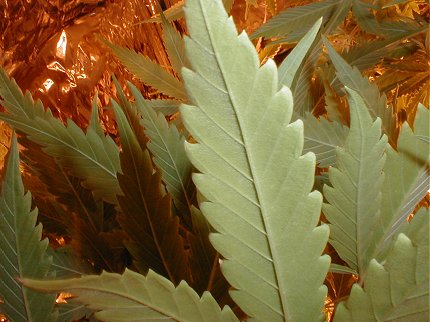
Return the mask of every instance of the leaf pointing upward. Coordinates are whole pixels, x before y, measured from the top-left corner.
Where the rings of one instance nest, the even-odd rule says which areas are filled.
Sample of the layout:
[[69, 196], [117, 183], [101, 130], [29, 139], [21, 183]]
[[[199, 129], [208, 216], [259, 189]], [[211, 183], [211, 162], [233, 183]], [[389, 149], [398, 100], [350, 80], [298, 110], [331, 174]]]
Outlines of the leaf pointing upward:
[[341, 257], [349, 266], [360, 274], [364, 274], [371, 259], [370, 254], [374, 248], [372, 234], [374, 228], [380, 215], [382, 183], [384, 178], [382, 171], [385, 161], [384, 153], [387, 142], [386, 136], [381, 137], [381, 122], [378, 118], [374, 123], [361, 97], [355, 92], [348, 89], [351, 115], [351, 127], [344, 147], [337, 150], [336, 168], [330, 168], [329, 175], [332, 186], [324, 186], [324, 195], [328, 202], [323, 207], [323, 211], [331, 225], [331, 243]]
[[320, 319], [326, 291], [322, 284], [329, 265], [328, 258], [320, 255], [326, 243], [328, 231], [326, 226], [315, 228], [319, 218], [321, 195], [317, 192], [310, 193], [313, 184], [315, 161], [314, 154], [301, 155], [303, 144], [303, 126], [301, 121], [288, 125], [292, 112], [292, 94], [286, 87], [279, 91], [276, 66], [271, 60], [260, 69], [258, 57], [252, 44], [245, 33], [238, 36], [232, 20], [228, 19], [221, 2], [210, 0], [188, 0], [185, 10], [190, 38], [186, 38], [186, 51], [193, 70], [183, 70], [183, 78], [191, 100], [197, 106], [181, 105], [181, 112], [186, 126], [199, 144], [186, 144], [191, 161], [201, 173], [194, 176], [194, 182], [208, 201], [201, 204], [201, 210], [218, 233], [211, 235], [211, 241], [216, 249], [226, 258], [222, 266], [223, 273], [236, 290], [231, 292], [232, 298], [250, 316], [265, 321], [315, 321]]
[[41, 225], [36, 226], [37, 214], [37, 209], [31, 210], [31, 193], [24, 193], [24, 187], [20, 175], [18, 151], [16, 136], [12, 137], [12, 145], [7, 162], [6, 172], [0, 197], [0, 296], [5, 303], [0, 303], [0, 312], [6, 314], [11, 321], [21, 322], [28, 321], [42, 322], [47, 321], [55, 321], [55, 317], [51, 314], [55, 301], [55, 296], [39, 294], [20, 285], [16, 279], [25, 277], [40, 278], [45, 278], [52, 263], [52, 259], [45, 254], [48, 244], [48, 239], [41, 240]]
[[132, 255], [139, 270], [146, 273], [150, 267], [168, 278], [177, 285], [182, 279], [187, 279], [188, 272], [187, 265], [187, 255], [184, 249], [183, 241], [179, 233], [179, 219], [172, 216], [170, 195], [162, 195], [160, 188], [161, 184], [160, 174], [153, 169], [148, 151], [142, 149], [128, 123], [125, 115], [117, 103], [112, 101], [119, 129], [122, 147], [121, 162], [123, 173], [118, 175], [119, 180], [124, 196], [117, 196], [123, 213], [119, 216], [119, 220], [122, 227], [131, 238], [124, 242]]

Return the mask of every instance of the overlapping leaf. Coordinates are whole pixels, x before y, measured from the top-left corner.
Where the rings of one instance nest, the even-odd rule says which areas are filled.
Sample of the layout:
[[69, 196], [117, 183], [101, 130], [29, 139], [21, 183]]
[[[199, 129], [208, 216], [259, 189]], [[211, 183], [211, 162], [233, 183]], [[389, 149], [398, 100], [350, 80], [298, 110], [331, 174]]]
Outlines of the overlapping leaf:
[[101, 197], [111, 203], [116, 203], [116, 196], [119, 192], [119, 186], [116, 178], [116, 174], [120, 167], [119, 160], [119, 152], [118, 148], [109, 136], [100, 136], [93, 129], [89, 128], [86, 134], [71, 120], [67, 120], [67, 127], [53, 116], [50, 110], [45, 111], [40, 101], [34, 103], [29, 92], [24, 96], [15, 82], [9, 79], [3, 70], [0, 70], [0, 95], [2, 99], [1, 103], [6, 109], [8, 113], [1, 113], [0, 118], [16, 129], [28, 135], [29, 139], [43, 146], [44, 152], [56, 158], [61, 165], [70, 170], [71, 174], [84, 180], [84, 186], [93, 191], [96, 197]]
[[163, 195], [161, 191], [161, 181], [160, 174], [153, 169], [149, 153], [140, 146], [121, 108], [113, 101], [113, 105], [119, 129], [122, 147], [121, 160], [122, 174], [117, 175], [124, 195], [118, 197], [122, 212], [119, 218], [119, 222], [130, 238], [125, 243], [133, 258], [138, 269], [145, 273], [150, 268], [167, 277], [175, 284], [188, 277], [187, 258], [182, 239], [179, 233], [179, 219], [172, 216], [170, 195]]
[[225, 259], [222, 265], [222, 272], [236, 290], [231, 291], [232, 298], [249, 316], [266, 321], [315, 321], [320, 319], [326, 291], [322, 283], [329, 266], [328, 257], [319, 257], [326, 243], [328, 232], [327, 227], [317, 227], [322, 196], [317, 192], [310, 193], [313, 183], [315, 158], [311, 153], [301, 157], [303, 141], [303, 129], [301, 121], [288, 125], [292, 112], [292, 93], [286, 88], [279, 90], [276, 67], [271, 60], [260, 68], [258, 57], [252, 44], [244, 33], [238, 36], [232, 20], [228, 18], [220, 1], [204, 0], [188, 0], [185, 11], [190, 38], [186, 38], [186, 51], [193, 70], [183, 70], [183, 76], [189, 96], [195, 106], [181, 105], [181, 112], [186, 126], [199, 144], [186, 144], [191, 161], [201, 173], [194, 176], [195, 184], [208, 201], [201, 204], [201, 210], [218, 233], [211, 235], [211, 242]]
[[399, 16], [396, 20], [384, 21], [378, 21], [377, 17], [369, 10], [371, 9], [376, 10], [380, 9], [378, 7], [368, 2], [361, 0], [354, 0], [353, 7], [353, 13], [361, 29], [372, 34], [383, 36], [391, 36], [398, 35], [407, 34], [416, 29], [420, 26], [419, 23], [407, 17]]
[[161, 17], [163, 29], [163, 40], [167, 53], [173, 69], [180, 76], [181, 68], [188, 66], [187, 58], [185, 55], [185, 51], [183, 39], [179, 33], [171, 24], [162, 13]]
[[304, 143], [303, 152], [313, 152], [316, 156], [317, 163], [319, 167], [327, 167], [335, 164], [336, 158], [336, 147], [343, 147], [349, 131], [347, 127], [337, 122], [330, 122], [323, 117], [315, 118], [312, 114], [308, 114], [303, 121], [304, 123]]
[[25, 193], [23, 184], [20, 175], [17, 139], [13, 136], [11, 149], [8, 157], [6, 173], [3, 179], [2, 191], [0, 197], [0, 297], [4, 303], [0, 303], [0, 312], [6, 314], [9, 319], [16, 322], [33, 321], [38, 322], [55, 321], [56, 316], [52, 312], [56, 297], [52, 295], [44, 295], [29, 289], [19, 284], [16, 278], [46, 278], [53, 259], [46, 255], [48, 244], [48, 239], [41, 240], [42, 228], [40, 224], [36, 226], [37, 218], [37, 208], [31, 210], [31, 193]]
[[336, 0], [328, 0], [320, 2], [314, 2], [306, 5], [290, 8], [274, 17], [255, 31], [250, 38], [267, 37], [265, 38], [274, 37], [286, 36], [294, 31], [301, 30], [302, 34], [304, 30], [308, 30], [320, 17], [323, 17], [325, 22], [330, 19], [331, 15], [341, 6], [344, 1]]
[[193, 194], [195, 189], [191, 181], [191, 176], [192, 166], [185, 152], [184, 144], [185, 140], [183, 136], [174, 125], [169, 125], [165, 118], [162, 114], [158, 114], [149, 106], [145, 102], [139, 91], [133, 85], [129, 85], [136, 101], [136, 106], [142, 118], [141, 123], [145, 129], [145, 133], [150, 139], [148, 146], [149, 149], [154, 156], [154, 161], [161, 171], [163, 181], [166, 183], [168, 192], [171, 194], [175, 205], [181, 215], [185, 217], [184, 221], [190, 228], [191, 216], [191, 209]]
[[372, 234], [379, 219], [381, 208], [381, 193], [384, 177], [382, 171], [385, 161], [384, 153], [387, 142], [386, 136], [381, 137], [381, 123], [380, 118], [373, 122], [362, 98], [354, 91], [348, 90], [349, 96], [351, 119], [351, 126], [344, 147], [337, 150], [336, 167], [329, 170], [329, 177], [332, 186], [324, 186], [324, 196], [329, 203], [323, 205], [323, 211], [326, 217], [330, 222], [330, 242], [344, 261], [361, 276], [365, 273], [369, 262], [373, 258], [369, 256], [374, 249]]
[[[82, 275], [93, 273], [93, 269], [89, 262], [84, 260], [75, 254], [69, 246], [65, 246], [54, 250], [49, 248], [48, 253], [54, 259], [50, 270], [55, 273], [55, 277], [64, 279], [65, 278], [79, 277]], [[92, 313], [92, 311], [85, 307], [83, 304], [75, 302], [72, 298], [69, 298], [66, 294], [62, 294], [67, 302], [63, 303], [59, 300], [56, 304], [56, 309], [58, 309], [58, 314], [57, 321], [60, 322], [70, 321], [70, 322], [78, 320], [84, 317], [89, 317]]]
[[382, 125], [384, 132], [392, 143], [396, 141], [396, 117], [391, 107], [387, 107], [386, 98], [385, 94], [380, 95], [378, 87], [375, 83], [370, 83], [367, 77], [363, 77], [358, 69], [347, 64], [344, 60], [333, 48], [325, 38], [324, 43], [328, 50], [329, 55], [337, 71], [337, 76], [345, 87], [346, 86], [358, 92], [362, 97], [369, 111], [373, 118], [379, 117], [382, 121]]
[[147, 57], [132, 50], [115, 45], [106, 41], [104, 43], [111, 48], [115, 55], [128, 70], [135, 75], [146, 84], [171, 97], [180, 100], [186, 100], [186, 94], [182, 83], [176, 78], [159, 65]]
[[220, 259], [219, 255], [210, 242], [209, 235], [212, 231], [206, 219], [198, 208], [192, 207], [192, 214], [193, 232], [189, 234], [188, 238], [190, 245], [191, 253], [190, 262], [191, 272], [193, 279], [193, 288], [200, 294], [205, 291], [209, 291], [216, 300], [220, 303], [225, 303], [231, 300], [228, 295], [229, 285], [222, 274], [219, 263]]
[[[430, 115], [429, 110], [420, 104], [415, 119], [414, 128], [413, 132], [407, 123], [404, 123], [401, 129], [397, 146], [397, 151], [391, 147], [387, 147], [387, 160], [384, 169], [385, 175], [385, 179], [383, 187], [381, 220], [377, 227], [375, 236], [377, 245], [373, 258], [382, 259], [383, 255], [391, 241], [392, 237], [407, 223], [407, 218], [413, 210], [418, 202], [424, 197], [428, 190], [428, 183], [430, 178], [429, 167], [429, 157], [430, 153], [429, 136], [430, 131], [428, 122]], [[421, 140], [422, 137], [427, 139]]]
[[221, 309], [208, 292], [200, 298], [183, 280], [177, 288], [168, 280], [150, 270], [146, 277], [127, 269], [123, 275], [107, 273], [103, 273], [99, 276], [88, 276], [74, 279], [50, 281], [23, 280], [24, 284], [36, 289], [53, 292], [62, 291], [69, 292], [76, 295], [76, 299], [98, 312], [94, 315], [99, 319], [107, 322], [130, 321], [145, 321], [164, 320], [188, 322], [222, 322], [237, 322], [238, 320], [228, 307]]
[[[429, 293], [429, 264], [428, 260], [429, 246], [429, 223], [428, 219], [430, 214], [427, 210], [416, 216], [422, 216], [426, 219], [421, 231], [420, 237], [417, 241], [412, 240], [402, 233], [397, 238], [388, 256], [387, 261], [383, 265], [374, 259], [370, 263], [369, 272], [364, 281], [364, 289], [357, 284], [353, 286], [351, 294], [347, 302], [340, 303], [336, 311], [334, 321], [428, 321], [430, 316], [428, 303]], [[427, 260], [421, 257], [427, 254]]]
[[279, 75], [279, 84], [291, 88], [294, 78], [308, 51], [314, 41], [322, 22], [321, 17], [309, 30], [305, 35], [298, 43], [291, 52], [285, 59], [279, 67], [278, 71]]

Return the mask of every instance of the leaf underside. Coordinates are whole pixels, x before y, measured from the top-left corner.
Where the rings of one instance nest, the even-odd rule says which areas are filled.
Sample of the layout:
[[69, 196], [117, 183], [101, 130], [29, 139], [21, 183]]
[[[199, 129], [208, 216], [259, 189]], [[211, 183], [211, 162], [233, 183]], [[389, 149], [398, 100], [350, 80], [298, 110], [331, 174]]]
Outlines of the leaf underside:
[[177, 284], [183, 279], [188, 279], [187, 258], [182, 238], [179, 234], [179, 219], [171, 214], [171, 200], [169, 195], [163, 195], [161, 191], [161, 181], [160, 174], [154, 171], [148, 151], [142, 149], [125, 116], [119, 105], [113, 101], [113, 105], [119, 130], [122, 147], [121, 157], [122, 174], [118, 174], [118, 179], [124, 194], [118, 197], [122, 212], [118, 219], [122, 228], [130, 237], [125, 243], [132, 256], [139, 271], [146, 273], [150, 267], [170, 279], [173, 283]]
[[35, 103], [28, 92], [24, 96], [15, 81], [9, 79], [4, 70], [0, 70], [0, 95], [2, 99], [1, 103], [8, 113], [1, 113], [0, 118], [14, 128], [26, 134], [30, 140], [43, 146], [43, 151], [53, 157], [57, 158], [58, 162], [75, 176], [84, 179], [83, 183], [85, 187], [93, 191], [94, 195], [112, 203], [116, 203], [116, 196], [120, 191], [116, 176], [119, 167], [119, 149], [109, 136], [99, 135], [95, 129], [89, 128], [85, 134], [73, 121], [69, 119], [66, 126], [53, 116], [50, 110], [45, 110], [40, 100]]
[[387, 143], [386, 135], [381, 138], [381, 123], [379, 119], [373, 121], [362, 98], [355, 92], [348, 89], [350, 106], [351, 124], [347, 138], [343, 148], [338, 148], [336, 166], [329, 169], [329, 175], [331, 186], [324, 186], [324, 195], [328, 203], [323, 205], [323, 211], [326, 217], [330, 222], [330, 242], [344, 261], [354, 270], [363, 275], [370, 260], [369, 255], [374, 249], [372, 233], [380, 215], [381, 203], [381, 193], [384, 177], [382, 171], [385, 161], [384, 153]]
[[416, 220], [420, 220], [420, 225], [409, 230], [410, 238], [401, 232], [393, 242], [386, 261], [383, 265], [374, 259], [370, 263], [369, 272], [364, 281], [364, 289], [357, 284], [353, 286], [349, 300], [339, 304], [335, 313], [334, 321], [405, 321], [428, 321], [430, 316], [428, 303], [429, 293], [429, 263], [428, 259], [429, 247], [429, 211], [421, 209], [415, 216], [410, 225]]
[[232, 20], [228, 18], [220, 2], [205, 0], [192, 0], [187, 2], [185, 11], [190, 38], [185, 38], [186, 52], [193, 70], [183, 70], [183, 77], [190, 99], [194, 105], [181, 105], [181, 113], [185, 125], [199, 144], [186, 144], [187, 151], [193, 164], [202, 173], [194, 175], [194, 181], [200, 191], [208, 201], [201, 204], [201, 210], [217, 233], [211, 235], [211, 242], [224, 258], [222, 272], [235, 290], [231, 291], [232, 298], [249, 316], [266, 321], [314, 321], [320, 319], [326, 291], [322, 284], [329, 265], [328, 257], [319, 257], [327, 241], [328, 227], [316, 227], [320, 213], [321, 197], [317, 192], [310, 193], [313, 183], [315, 158], [311, 153], [301, 157], [303, 142], [303, 127], [300, 121], [288, 125], [292, 112], [292, 94], [286, 87], [278, 91], [277, 67], [271, 60], [260, 69], [258, 57], [252, 44], [244, 33], [238, 36]]
[[2, 187], [2, 192], [0, 196], [0, 297], [4, 303], [0, 302], [0, 312], [5, 314], [12, 321], [33, 321], [37, 322], [50, 321], [55, 321], [55, 316], [52, 312], [55, 301], [55, 296], [38, 293], [23, 286], [16, 279], [26, 277], [33, 278], [46, 278], [53, 259], [45, 255], [48, 244], [48, 239], [41, 240], [42, 225], [36, 225], [37, 217], [37, 208], [31, 210], [31, 193], [25, 193], [23, 184], [20, 175], [18, 149], [16, 137], [13, 136]]
[[52, 292], [62, 291], [71, 293], [76, 296], [76, 300], [87, 305], [96, 312], [95, 317], [105, 322], [171, 320], [187, 322], [238, 322], [238, 320], [230, 309], [226, 307], [222, 310], [208, 292], [200, 298], [183, 280], [176, 289], [171, 282], [150, 270], [146, 277], [130, 270], [126, 270], [122, 275], [104, 272], [99, 276], [87, 276], [73, 279], [46, 281], [24, 279], [23, 283], [27, 286], [40, 290]]

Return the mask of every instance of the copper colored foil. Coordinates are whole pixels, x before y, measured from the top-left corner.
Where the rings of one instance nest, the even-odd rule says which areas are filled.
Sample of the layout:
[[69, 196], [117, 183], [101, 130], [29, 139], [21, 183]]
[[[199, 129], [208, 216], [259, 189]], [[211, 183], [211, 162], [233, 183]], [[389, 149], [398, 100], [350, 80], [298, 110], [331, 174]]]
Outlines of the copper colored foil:
[[[15, 78], [22, 90], [29, 90], [36, 99], [41, 99], [45, 106], [50, 108], [61, 119], [71, 118], [82, 127], [88, 122], [92, 98], [97, 90], [101, 105], [105, 107], [109, 104], [109, 98], [115, 95], [115, 90], [112, 84], [111, 75], [115, 74], [124, 87], [127, 80], [131, 81], [138, 86], [146, 97], [160, 96], [152, 89], [139, 82], [118, 63], [109, 50], [99, 40], [100, 36], [116, 44], [130, 48], [142, 53], [161, 65], [167, 67], [169, 62], [161, 37], [161, 27], [156, 23], [141, 23], [156, 13], [156, 0], [107, 0], [103, 1], [91, 0], [0, 0], [0, 9], [4, 17], [0, 22], [0, 63], [11, 77]], [[255, 7], [246, 8], [245, 0], [236, 0], [232, 12], [239, 30], [254, 31], [267, 17], [264, 2]], [[105, 128], [114, 131], [114, 125], [108, 113], [102, 113]], [[178, 0], [163, 0], [159, 3], [164, 10], [168, 8]], [[184, 21], [175, 24], [180, 31], [184, 30]]]
[[[161, 40], [161, 29], [159, 25], [140, 23], [154, 14], [154, 4], [149, 0], [128, 0], [116, 1], [76, 0], [72, 1], [34, 0], [21, 1], [3, 0], [0, 4], [0, 9], [4, 16], [0, 23], [0, 62], [10, 76], [14, 77], [21, 89], [30, 91], [36, 99], [41, 99], [46, 107], [52, 109], [55, 115], [63, 119], [72, 118], [83, 127], [88, 121], [91, 101], [97, 89], [102, 106], [108, 105], [109, 99], [115, 92], [111, 82], [111, 75], [115, 74], [123, 85], [127, 79], [138, 85], [147, 97], [151, 97], [151, 91], [135, 79], [115, 60], [110, 52], [97, 38], [101, 36], [115, 43], [143, 53], [161, 65], [167, 66], [169, 62]], [[108, 127], [112, 126], [107, 118]]]

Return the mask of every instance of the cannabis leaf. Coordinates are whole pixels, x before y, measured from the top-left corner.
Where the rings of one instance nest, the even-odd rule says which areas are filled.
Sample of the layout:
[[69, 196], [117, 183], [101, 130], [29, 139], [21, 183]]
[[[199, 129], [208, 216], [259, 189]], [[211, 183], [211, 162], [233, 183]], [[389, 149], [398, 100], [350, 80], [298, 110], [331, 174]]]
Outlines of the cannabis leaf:
[[316, 156], [317, 163], [319, 167], [327, 167], [335, 164], [336, 156], [336, 147], [344, 147], [349, 129], [338, 122], [330, 122], [322, 116], [318, 119], [311, 114], [309, 114], [303, 119], [304, 127], [304, 143], [303, 152], [313, 152]]
[[364, 281], [364, 289], [357, 284], [353, 286], [348, 302], [342, 302], [338, 305], [335, 315], [334, 321], [429, 321], [429, 308], [428, 304], [429, 288], [429, 262], [421, 259], [421, 255], [429, 254], [429, 243], [428, 218], [430, 214], [427, 210], [417, 216], [427, 217], [426, 223], [422, 226], [427, 228], [416, 243], [401, 232], [396, 239], [386, 261], [383, 265], [374, 259], [370, 262], [369, 272]]
[[176, 78], [159, 65], [147, 57], [132, 50], [115, 45], [107, 41], [102, 41], [112, 50], [115, 55], [128, 70], [139, 78], [144, 83], [173, 98], [180, 100], [186, 100], [186, 94], [182, 83]]
[[0, 197], [0, 296], [5, 303], [0, 303], [0, 312], [4, 313], [11, 321], [33, 321], [38, 322], [55, 321], [57, 315], [52, 313], [56, 297], [52, 295], [44, 295], [24, 287], [18, 283], [17, 278], [46, 278], [53, 260], [45, 254], [49, 243], [47, 239], [41, 240], [42, 228], [40, 224], [36, 226], [37, 216], [37, 208], [31, 210], [31, 193], [24, 193], [24, 187], [20, 175], [18, 149], [16, 137], [13, 135], [11, 147], [7, 161], [6, 172], [3, 179], [2, 190]]
[[93, 191], [96, 197], [101, 197], [111, 203], [116, 203], [116, 195], [120, 192], [116, 174], [120, 167], [119, 162], [119, 149], [109, 136], [99, 136], [97, 132], [90, 128], [84, 133], [73, 121], [69, 119], [66, 126], [53, 116], [49, 109], [45, 111], [40, 100], [35, 103], [28, 92], [24, 96], [15, 81], [9, 79], [5, 72], [1, 68], [0, 73], [0, 89], [1, 103], [8, 113], [1, 113], [0, 118], [16, 129], [28, 135], [29, 139], [43, 146], [43, 151], [56, 158], [61, 165], [70, 170], [71, 174], [84, 180], [84, 186]]
[[169, 125], [164, 116], [156, 113], [151, 107], [146, 104], [140, 92], [134, 86], [130, 84], [131, 91], [135, 98], [137, 108], [142, 118], [141, 123], [145, 129], [145, 133], [150, 139], [148, 146], [149, 149], [154, 156], [154, 161], [161, 171], [163, 180], [167, 186], [167, 190], [171, 195], [178, 210], [185, 222], [190, 228], [192, 199], [195, 190], [191, 181], [191, 176], [192, 166], [185, 152], [184, 144], [185, 139], [173, 124]]
[[396, 117], [391, 107], [387, 107], [386, 97], [385, 94], [380, 94], [378, 87], [375, 83], [371, 83], [367, 77], [363, 77], [358, 69], [347, 64], [343, 58], [339, 55], [325, 38], [323, 40], [328, 52], [337, 72], [336, 74], [344, 86], [346, 86], [356, 91], [360, 94], [373, 118], [379, 117], [382, 121], [382, 126], [385, 133], [393, 144], [396, 140]]
[[[306, 5], [289, 8], [274, 17], [257, 29], [251, 36], [251, 38], [266, 37], [264, 38], [286, 36], [295, 31], [300, 30], [303, 36], [303, 30], [307, 30], [322, 16], [324, 22], [328, 21], [333, 14], [341, 6], [344, 1], [336, 0], [327, 0], [321, 2], [311, 3]], [[294, 37], [299, 39], [302, 37]]]
[[278, 71], [279, 77], [279, 84], [291, 88], [294, 78], [306, 55], [309, 49], [314, 41], [317, 34], [322, 23], [322, 18], [319, 18], [315, 23], [303, 37], [294, 48], [291, 52], [285, 59], [279, 67]]
[[187, 260], [183, 242], [179, 232], [179, 219], [172, 216], [170, 195], [163, 195], [161, 191], [161, 179], [159, 173], [154, 171], [148, 151], [142, 149], [133, 133], [125, 115], [117, 103], [112, 101], [118, 125], [122, 147], [121, 159], [122, 173], [117, 175], [124, 195], [118, 196], [119, 203], [122, 211], [119, 218], [119, 222], [126, 233], [131, 237], [124, 242], [134, 259], [136, 265], [139, 270], [146, 273], [150, 267], [169, 278], [175, 284], [188, 277]]
[[[407, 123], [404, 123], [401, 129], [396, 150], [391, 147], [387, 147], [387, 160], [384, 169], [385, 175], [385, 179], [383, 187], [381, 220], [376, 229], [375, 241], [377, 244], [373, 257], [378, 259], [382, 259], [381, 255], [386, 251], [391, 240], [403, 225], [407, 224], [407, 218], [413, 210], [418, 202], [424, 197], [428, 190], [428, 184], [430, 176], [429, 169], [429, 163], [430, 147], [428, 138], [430, 131], [428, 122], [430, 115], [429, 110], [420, 104], [415, 119], [414, 132]], [[427, 137], [427, 142], [420, 139], [422, 137]]]
[[96, 311], [95, 317], [106, 322], [131, 321], [152, 321], [162, 319], [186, 322], [202, 322], [206, 321], [239, 322], [228, 306], [221, 310], [215, 300], [207, 292], [200, 298], [183, 280], [176, 289], [171, 282], [150, 270], [146, 277], [127, 269], [122, 275], [104, 272], [99, 276], [87, 276], [80, 278], [62, 280], [42, 281], [23, 279], [24, 285], [35, 289], [53, 292], [62, 291], [69, 292], [75, 295], [77, 300], [88, 305], [92, 309]]
[[222, 271], [235, 290], [231, 291], [232, 298], [249, 316], [266, 321], [314, 321], [320, 319], [326, 290], [322, 283], [329, 266], [328, 257], [319, 256], [327, 240], [327, 226], [317, 227], [322, 196], [317, 192], [310, 193], [313, 183], [315, 158], [311, 153], [301, 157], [303, 141], [303, 127], [300, 121], [288, 125], [292, 112], [292, 93], [286, 88], [279, 90], [276, 67], [271, 60], [260, 68], [258, 57], [252, 44], [244, 32], [238, 36], [232, 20], [228, 19], [221, 2], [209, 0], [189, 0], [184, 8], [190, 37], [185, 39], [186, 49], [192, 68], [183, 70], [183, 77], [190, 98], [195, 106], [181, 105], [181, 112], [185, 125], [199, 144], [185, 144], [193, 165], [202, 173], [194, 175], [194, 182], [208, 201], [201, 204], [201, 210], [217, 233], [211, 235], [211, 242], [225, 259], [222, 265]]
[[329, 203], [323, 205], [323, 211], [330, 223], [330, 242], [344, 261], [362, 276], [366, 271], [368, 263], [371, 259], [370, 254], [374, 247], [372, 233], [377, 224], [381, 209], [381, 191], [384, 178], [382, 171], [385, 161], [384, 154], [387, 142], [386, 136], [381, 136], [381, 123], [380, 118], [373, 122], [362, 98], [354, 91], [347, 89], [349, 96], [351, 120], [350, 130], [343, 148], [338, 148], [337, 153], [336, 167], [329, 170], [329, 177], [332, 186], [324, 185], [324, 196]]
[[163, 28], [163, 41], [170, 61], [173, 69], [180, 76], [181, 68], [188, 66], [187, 58], [185, 54], [184, 42], [180, 34], [171, 24], [166, 18], [163, 13], [160, 14]]

